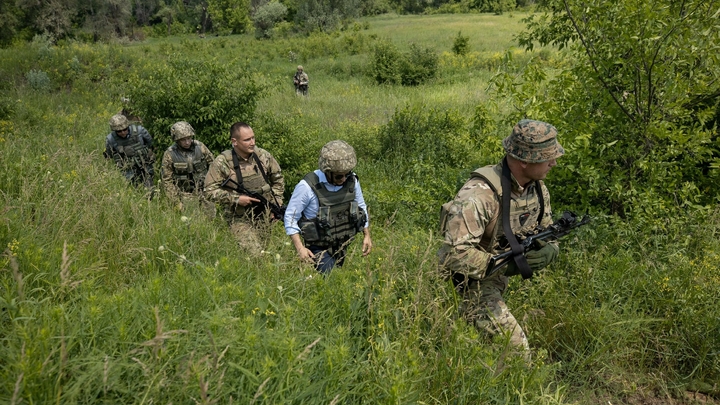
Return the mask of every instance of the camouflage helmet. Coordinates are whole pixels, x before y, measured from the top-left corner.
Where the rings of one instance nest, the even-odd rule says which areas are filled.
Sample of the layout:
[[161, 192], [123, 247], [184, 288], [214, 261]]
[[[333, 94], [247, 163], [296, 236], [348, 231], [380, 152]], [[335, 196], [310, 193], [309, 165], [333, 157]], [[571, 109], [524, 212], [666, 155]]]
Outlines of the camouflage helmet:
[[298, 65], [297, 68], [298, 71], [302, 71], [304, 70], [303, 67], [304, 66]]
[[192, 126], [187, 122], [183, 121], [179, 121], [172, 125], [170, 130], [173, 141], [177, 141], [184, 138], [191, 137], [195, 137], [195, 132]]
[[116, 114], [111, 117], [109, 121], [110, 128], [114, 131], [118, 131], [123, 130], [129, 127], [129, 122], [127, 118], [123, 115], [121, 114]]
[[355, 167], [357, 163], [357, 160], [354, 148], [347, 143], [341, 140], [336, 140], [328, 142], [321, 148], [318, 164], [320, 170], [325, 173], [346, 173], [352, 171]]
[[510, 136], [506, 137], [503, 141], [503, 145], [507, 154], [514, 158], [527, 163], [537, 163], [549, 161], [557, 158], [561, 156], [565, 153], [564, 148], [557, 142], [557, 129], [552, 125], [545, 122], [527, 119], [523, 119], [515, 125]]

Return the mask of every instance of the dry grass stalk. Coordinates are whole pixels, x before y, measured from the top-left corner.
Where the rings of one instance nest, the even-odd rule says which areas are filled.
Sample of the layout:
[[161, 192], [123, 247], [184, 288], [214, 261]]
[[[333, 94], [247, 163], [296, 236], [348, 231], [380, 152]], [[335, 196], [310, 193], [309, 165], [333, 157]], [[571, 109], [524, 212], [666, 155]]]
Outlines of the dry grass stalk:
[[24, 375], [24, 373], [20, 373], [17, 380], [16, 381], [13, 396], [12, 396], [10, 404], [13, 405], [18, 405], [22, 402], [22, 398], [18, 399], [20, 391], [21, 385]]
[[322, 338], [323, 337], [318, 337], [316, 340], [306, 347], [305, 348], [303, 352], [299, 354], [296, 358], [296, 360], [302, 360], [309, 354], [312, 349]]
[[153, 354], [157, 360], [159, 351], [164, 343], [164, 341], [173, 337], [174, 335], [182, 333], [187, 333], [187, 330], [175, 330], [164, 332], [163, 329], [163, 323], [159, 315], [159, 309], [155, 305], [154, 310], [156, 321], [156, 335], [154, 338], [140, 344], [141, 346], [153, 348]]

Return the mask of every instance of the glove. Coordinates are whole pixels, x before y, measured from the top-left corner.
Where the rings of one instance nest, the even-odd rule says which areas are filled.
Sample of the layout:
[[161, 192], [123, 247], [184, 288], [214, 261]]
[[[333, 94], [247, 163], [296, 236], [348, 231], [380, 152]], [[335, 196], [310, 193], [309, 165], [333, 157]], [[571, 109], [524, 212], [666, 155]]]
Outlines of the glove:
[[529, 265], [533, 272], [535, 272], [544, 268], [556, 259], [558, 252], [558, 248], [555, 246], [544, 241], [536, 240], [534, 249], [526, 253], [525, 256]]

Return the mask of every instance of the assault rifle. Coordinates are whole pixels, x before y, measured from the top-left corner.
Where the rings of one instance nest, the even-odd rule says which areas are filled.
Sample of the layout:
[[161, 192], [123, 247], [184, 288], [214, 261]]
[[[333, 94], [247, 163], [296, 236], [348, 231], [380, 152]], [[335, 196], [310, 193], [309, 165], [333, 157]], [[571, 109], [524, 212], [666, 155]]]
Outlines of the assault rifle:
[[[539, 228], [536, 233], [527, 236], [519, 243], [523, 248], [525, 253], [531, 250], [535, 247], [537, 241], [554, 241], [568, 234], [574, 229], [589, 223], [591, 219], [587, 214], [580, 218], [572, 211], [565, 211], [560, 218], [546, 228]], [[489, 261], [485, 276], [487, 277], [506, 266], [514, 260], [511, 249], [501, 254], [492, 257]]]
[[[220, 187], [227, 190], [231, 190], [258, 200], [260, 202], [252, 204], [253, 216], [258, 217], [263, 214], [269, 209], [274, 219], [282, 221], [284, 218], [286, 207], [284, 206], [280, 206], [276, 203], [273, 203], [269, 201], [262, 195], [256, 192], [251, 191], [230, 178], [229, 178], [221, 183]], [[232, 182], [234, 186], [230, 184]]]

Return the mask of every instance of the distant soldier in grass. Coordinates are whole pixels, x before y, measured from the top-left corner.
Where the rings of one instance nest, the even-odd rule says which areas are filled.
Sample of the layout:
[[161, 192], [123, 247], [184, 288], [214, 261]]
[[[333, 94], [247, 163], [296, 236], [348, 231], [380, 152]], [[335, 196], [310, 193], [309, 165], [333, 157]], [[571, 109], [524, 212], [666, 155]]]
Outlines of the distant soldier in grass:
[[146, 129], [140, 125], [130, 123], [124, 115], [117, 114], [112, 116], [109, 122], [111, 131], [106, 138], [106, 145], [104, 156], [108, 159], [112, 158], [128, 180], [134, 185], [144, 185], [148, 190], [152, 191], [154, 184], [154, 171], [153, 166], [155, 159], [152, 149], [152, 138]]
[[307, 96], [308, 94], [309, 78], [306, 72], [304, 72], [303, 66], [298, 66], [295, 74], [293, 78], [294, 86], [295, 84], [296, 94], [299, 95]]
[[242, 247], [255, 254], [259, 254], [262, 249], [262, 238], [269, 229], [269, 224], [279, 216], [272, 211], [282, 206], [284, 188], [284, 178], [279, 165], [273, 156], [267, 151], [256, 146], [254, 132], [250, 126], [238, 121], [230, 128], [230, 140], [233, 148], [223, 152], [211, 163], [205, 181], [205, 198], [224, 207], [224, 216]]
[[166, 150], [162, 159], [162, 187], [169, 200], [181, 210], [185, 204], [189, 202], [204, 201], [202, 194], [204, 187], [204, 182], [209, 166], [214, 161], [214, 156], [202, 142], [194, 139], [195, 131], [189, 123], [184, 121], [180, 121], [172, 125], [170, 130], [172, 138], [175, 143]]
[[333, 267], [343, 265], [347, 247], [357, 233], [363, 232], [363, 256], [368, 255], [372, 249], [367, 208], [359, 182], [353, 170], [358, 162], [353, 147], [341, 140], [335, 140], [324, 145], [319, 156], [318, 169], [308, 174], [296, 185], [285, 213], [285, 228], [292, 241], [300, 259], [306, 262], [313, 263], [318, 271], [324, 274], [329, 274]]
[[491, 257], [508, 250], [515, 240], [508, 242], [517, 235], [526, 235], [540, 225], [546, 226], [552, 223], [550, 197], [543, 180], [565, 151], [556, 139], [557, 132], [555, 127], [545, 122], [530, 120], [522, 120], [513, 129], [511, 134], [502, 141], [506, 154], [499, 164], [480, 168], [474, 171], [452, 201], [442, 205], [440, 224], [444, 242], [439, 252], [441, 274], [453, 282], [464, 298], [460, 309], [464, 318], [481, 330], [493, 334], [502, 333], [508, 336], [510, 343], [523, 351], [526, 358], [530, 357], [529, 346], [525, 333], [507, 307], [502, 296], [508, 285], [508, 277], [519, 274], [527, 279], [556, 259], [559, 250], [556, 242], [547, 243], [540, 240], [533, 251], [515, 256], [504, 271], [497, 271], [489, 277], [485, 277]]

